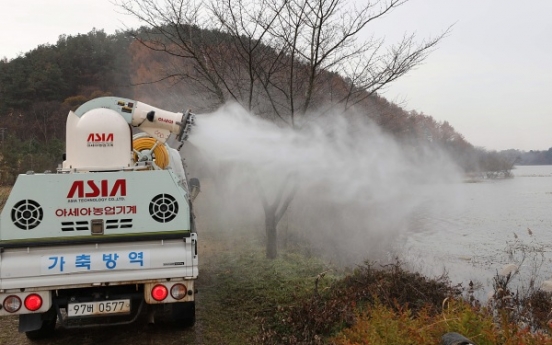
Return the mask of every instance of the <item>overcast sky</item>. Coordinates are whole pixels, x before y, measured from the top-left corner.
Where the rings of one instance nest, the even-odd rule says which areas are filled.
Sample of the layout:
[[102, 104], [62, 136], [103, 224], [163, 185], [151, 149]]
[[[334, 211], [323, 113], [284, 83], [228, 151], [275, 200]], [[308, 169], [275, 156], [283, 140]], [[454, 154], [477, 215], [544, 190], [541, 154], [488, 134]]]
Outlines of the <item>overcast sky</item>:
[[[369, 28], [377, 37], [384, 36], [389, 43], [399, 40], [402, 34], [415, 32], [420, 40], [440, 33], [454, 23], [452, 31], [422, 65], [386, 89], [384, 96], [390, 100], [399, 103], [407, 110], [415, 110], [432, 116], [439, 121], [447, 121], [472, 144], [491, 150], [499, 150], [513, 148], [524, 150], [546, 150], [552, 146], [552, 0], [503, 1], [495, 0], [412, 0]], [[132, 18], [122, 14], [109, 0], [1, 0], [3, 17], [0, 21], [0, 57], [14, 58], [42, 44], [55, 44], [60, 34], [72, 35], [89, 32], [93, 27], [109, 32], [139, 25]]]

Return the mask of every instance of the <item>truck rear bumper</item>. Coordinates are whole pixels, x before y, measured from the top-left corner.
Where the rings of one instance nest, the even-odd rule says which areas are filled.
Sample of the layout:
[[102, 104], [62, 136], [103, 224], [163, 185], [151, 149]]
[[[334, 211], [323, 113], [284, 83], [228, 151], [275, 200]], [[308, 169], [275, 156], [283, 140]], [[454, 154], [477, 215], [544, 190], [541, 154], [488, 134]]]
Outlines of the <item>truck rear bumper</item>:
[[124, 271], [107, 275], [106, 273], [91, 273], [79, 276], [74, 276], [70, 275], [66, 276], [46, 277], [42, 279], [39, 277], [26, 277], [6, 279], [2, 280], [2, 288], [0, 292], [6, 293], [15, 292], [19, 292], [22, 288], [27, 292], [79, 288], [109, 286], [142, 284], [155, 282], [168, 279], [173, 281], [178, 280], [189, 280], [197, 278], [197, 267], [196, 270], [185, 268], [183, 269], [167, 269], [147, 270], [136, 272], [128, 271]]

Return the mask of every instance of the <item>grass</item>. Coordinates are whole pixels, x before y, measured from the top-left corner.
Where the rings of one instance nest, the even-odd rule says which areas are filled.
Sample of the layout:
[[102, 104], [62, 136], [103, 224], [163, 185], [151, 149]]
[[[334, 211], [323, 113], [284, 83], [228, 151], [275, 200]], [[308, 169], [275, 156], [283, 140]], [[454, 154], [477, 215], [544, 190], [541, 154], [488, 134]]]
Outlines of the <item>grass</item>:
[[[231, 250], [220, 247], [208, 254], [209, 262], [202, 267], [200, 280], [197, 285], [201, 289], [198, 303], [208, 313], [201, 313], [202, 335], [205, 344], [241, 344], [263, 343], [263, 331], [282, 332], [279, 324], [271, 321], [285, 315], [285, 310], [296, 303], [310, 297], [318, 290], [326, 289], [332, 282], [338, 279], [331, 274], [332, 271], [320, 261], [291, 253], [284, 254], [275, 260], [266, 260], [263, 248], [246, 241], [235, 242]], [[320, 278], [321, 274], [326, 275], [322, 282]]]

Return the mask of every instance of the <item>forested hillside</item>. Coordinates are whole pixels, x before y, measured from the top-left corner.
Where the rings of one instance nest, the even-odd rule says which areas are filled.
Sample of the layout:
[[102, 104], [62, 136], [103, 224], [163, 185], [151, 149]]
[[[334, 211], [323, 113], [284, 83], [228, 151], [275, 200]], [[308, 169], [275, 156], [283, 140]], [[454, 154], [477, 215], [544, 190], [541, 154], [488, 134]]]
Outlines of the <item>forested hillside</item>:
[[64, 152], [65, 124], [67, 113], [89, 99], [108, 94], [131, 94], [128, 47], [131, 40], [127, 34], [108, 35], [101, 31], [94, 30], [85, 35], [69, 36], [60, 36], [55, 45], [42, 45], [12, 60], [0, 60], [0, 109], [1, 147], [0, 182], [5, 183], [13, 183], [16, 174], [30, 170], [36, 171], [55, 170]]
[[[1, 143], [0, 180], [2, 184], [13, 183], [16, 174], [31, 170], [36, 171], [55, 170], [64, 152], [65, 122], [68, 111], [93, 98], [104, 95], [114, 95], [137, 99], [153, 105], [177, 111], [184, 107], [203, 112], [215, 109], [220, 103], [193, 80], [184, 78], [174, 70], [192, 70], [191, 66], [174, 56], [150, 49], [144, 45], [149, 37], [148, 32], [142, 29], [132, 34], [126, 31], [109, 36], [100, 30], [94, 30], [85, 35], [61, 36], [55, 45], [43, 45], [14, 59], [0, 61], [0, 137]], [[376, 92], [368, 94], [360, 90], [356, 92], [355, 109], [393, 136], [414, 154], [421, 153], [427, 147], [447, 151], [466, 172], [508, 170], [512, 163], [497, 154], [474, 147], [447, 122], [438, 122], [430, 116], [416, 111], [407, 111], [388, 101]], [[351, 84], [334, 72], [322, 71], [325, 82], [314, 88], [311, 102], [318, 103], [328, 99], [328, 95], [337, 99]], [[195, 29], [208, 49], [220, 48], [220, 42], [230, 40], [227, 34]], [[270, 105], [266, 100], [256, 99], [257, 104], [250, 110], [275, 122], [284, 121], [276, 116], [268, 116]], [[243, 57], [227, 54], [218, 49], [229, 70]], [[264, 47], [264, 54], [276, 53], [269, 47]], [[295, 67], [299, 72], [302, 67], [299, 63]], [[237, 84], [236, 92], [244, 91]]]
[[535, 150], [526, 151], [514, 150], [515, 149], [502, 151], [501, 150], [500, 154], [505, 157], [509, 157], [508, 159], [514, 161], [518, 165], [552, 165], [552, 147], [547, 150], [541, 150], [543, 151]]

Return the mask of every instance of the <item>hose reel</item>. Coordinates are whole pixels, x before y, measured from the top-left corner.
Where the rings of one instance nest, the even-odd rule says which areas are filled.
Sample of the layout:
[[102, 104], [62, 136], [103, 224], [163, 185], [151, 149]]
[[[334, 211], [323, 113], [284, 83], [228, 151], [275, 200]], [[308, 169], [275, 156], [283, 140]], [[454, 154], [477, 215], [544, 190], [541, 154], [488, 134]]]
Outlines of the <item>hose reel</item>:
[[164, 144], [155, 139], [151, 137], [142, 136], [140, 137], [136, 137], [133, 141], [133, 158], [135, 163], [144, 162], [152, 162], [154, 166], [160, 169], [165, 169], [169, 164], [170, 160], [168, 151]]

